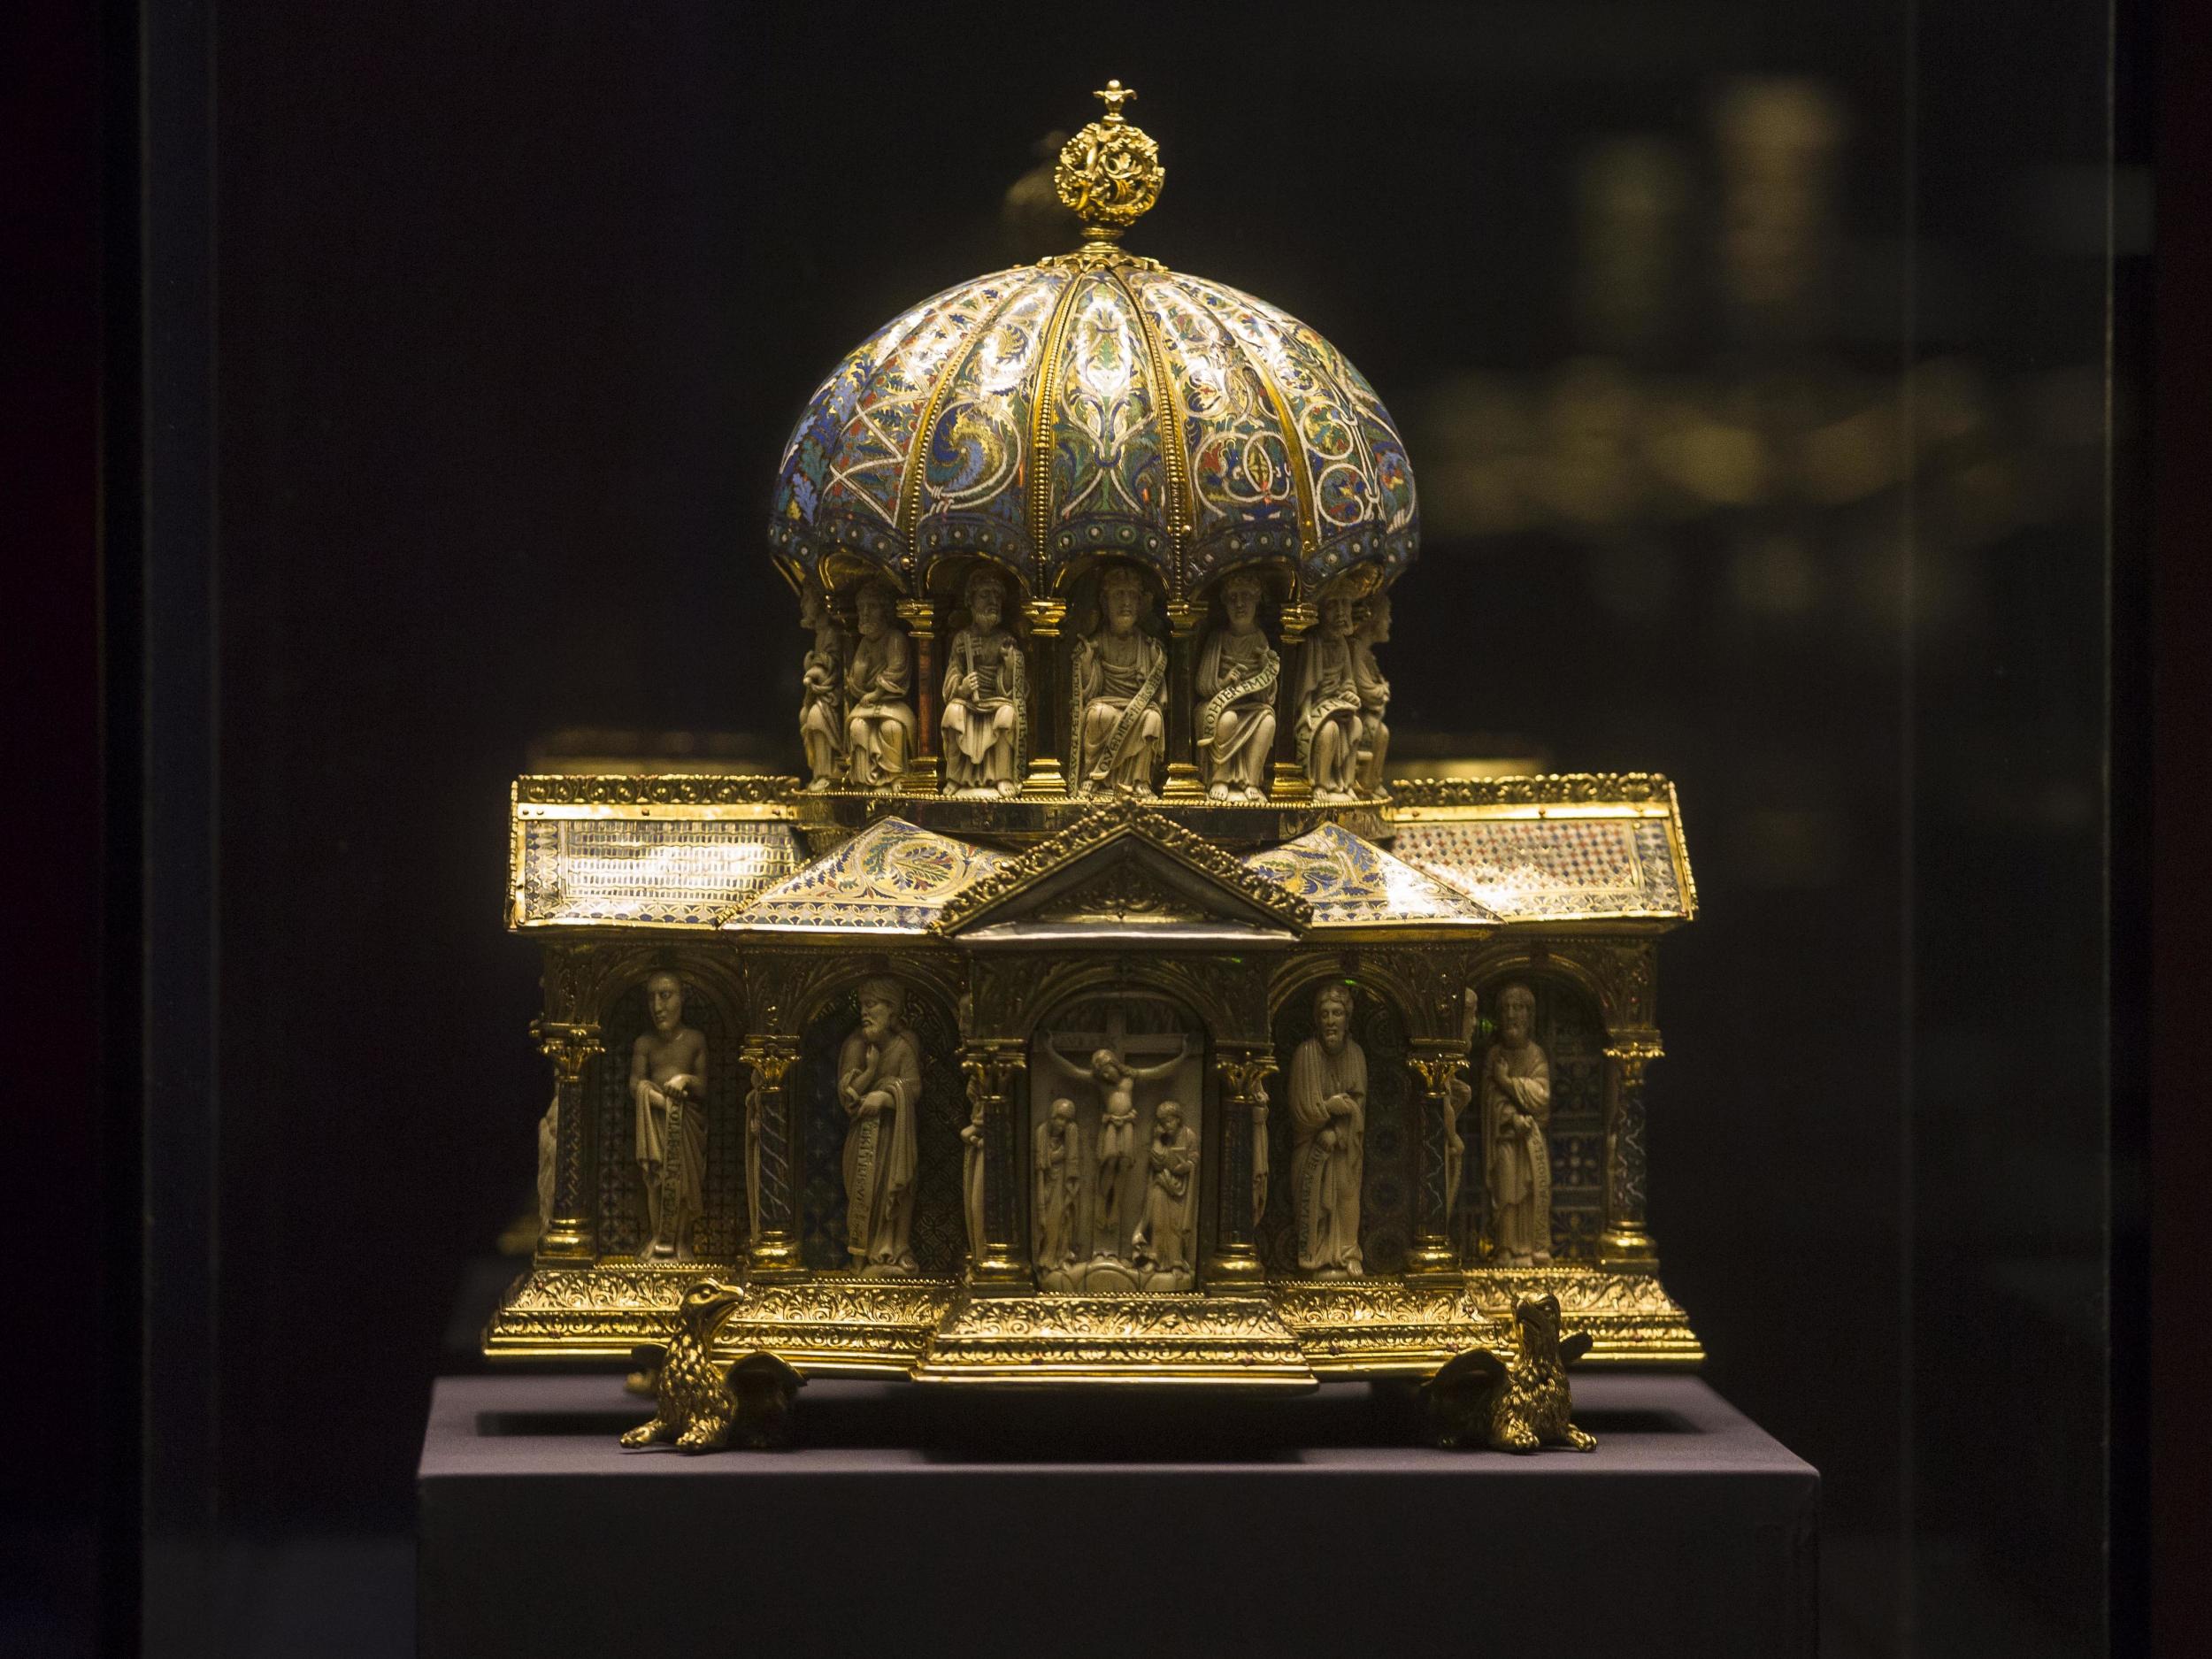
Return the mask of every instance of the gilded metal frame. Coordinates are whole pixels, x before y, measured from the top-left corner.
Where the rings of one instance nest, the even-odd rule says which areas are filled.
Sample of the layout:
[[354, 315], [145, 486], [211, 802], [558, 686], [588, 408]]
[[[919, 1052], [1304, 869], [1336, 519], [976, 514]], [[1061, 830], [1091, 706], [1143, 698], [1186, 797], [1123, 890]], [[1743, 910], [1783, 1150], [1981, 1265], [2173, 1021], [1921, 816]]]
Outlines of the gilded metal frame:
[[[770, 1349], [804, 1372], [899, 1376], [944, 1384], [1110, 1383], [1304, 1387], [1321, 1377], [1424, 1374], [1464, 1348], [1504, 1341], [1517, 1296], [1555, 1294], [1568, 1324], [1593, 1336], [1593, 1363], [1694, 1366], [1703, 1356], [1685, 1314], [1663, 1290], [1645, 1219], [1644, 1071], [1662, 1050], [1655, 1013], [1655, 941], [1695, 907], [1672, 787], [1662, 777], [1631, 775], [1415, 783], [1378, 811], [1386, 831], [1395, 822], [1594, 817], [1665, 818], [1684, 915], [1579, 916], [1479, 926], [1422, 920], [1335, 932], [1314, 925], [1310, 907], [1184, 824], [1179, 803], [1094, 807], [974, 881], [921, 930], [876, 938], [828, 923], [817, 932], [748, 933], [741, 902], [703, 926], [520, 922], [521, 825], [546, 816], [804, 824], [822, 808], [787, 778], [528, 778], [517, 783], [511, 926], [539, 936], [544, 950], [544, 1012], [534, 1028], [565, 1106], [555, 1156], [556, 1202], [535, 1261], [512, 1288], [485, 1333], [486, 1353], [496, 1361], [611, 1362], [667, 1334], [684, 1286], [705, 1271], [745, 1286], [716, 1340], [718, 1353]], [[607, 1018], [626, 989], [664, 967], [701, 987], [738, 1030], [757, 1101], [748, 1135], [794, 1184], [806, 1149], [787, 1080], [808, 1025], [865, 977], [888, 972], [956, 1016], [963, 1064], [986, 1107], [987, 1195], [996, 1187], [985, 1256], [958, 1279], [878, 1279], [803, 1267], [795, 1250], [795, 1185], [776, 1215], [753, 1215], [747, 1261], [643, 1262], [601, 1254], [588, 1196], [596, 1191], [588, 1112]], [[1196, 1292], [1167, 1295], [1041, 1294], [1028, 1264], [1024, 1071], [1036, 1025], [1055, 1005], [1118, 986], [1155, 989], [1187, 1004], [1208, 1027], [1208, 1255]], [[1267, 1273], [1222, 1194], [1244, 1179], [1223, 1148], [1248, 1133], [1265, 1077], [1287, 1063], [1272, 1050], [1273, 1018], [1286, 1004], [1336, 978], [1355, 983], [1394, 1009], [1409, 1039], [1418, 1141], [1414, 1247], [1406, 1274], [1325, 1281]], [[1515, 1269], [1456, 1261], [1442, 1234], [1440, 1164], [1448, 1085], [1466, 1059], [1463, 992], [1513, 974], [1540, 974], [1587, 999], [1604, 1033], [1605, 1225], [1596, 1261]], [[1115, 918], [1068, 895], [1070, 878], [1119, 858], [1145, 860], [1169, 896], [1154, 914]], [[926, 822], [964, 804], [911, 797], [881, 803]], [[1207, 929], [1242, 927], [1233, 946]]]

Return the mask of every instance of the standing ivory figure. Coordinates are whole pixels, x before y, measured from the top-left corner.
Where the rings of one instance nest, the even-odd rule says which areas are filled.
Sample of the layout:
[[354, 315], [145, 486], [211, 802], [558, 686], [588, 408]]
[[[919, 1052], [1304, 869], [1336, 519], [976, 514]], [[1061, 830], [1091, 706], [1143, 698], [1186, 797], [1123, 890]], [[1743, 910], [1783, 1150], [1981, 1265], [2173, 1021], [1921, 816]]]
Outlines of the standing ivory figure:
[[1209, 797], [1215, 800], [1263, 800], [1263, 775], [1277, 726], [1273, 703], [1279, 662], [1256, 620], [1263, 585], [1256, 573], [1242, 570], [1225, 578], [1217, 590], [1227, 624], [1210, 635], [1202, 651], [1195, 675], [1196, 713], [1194, 736]]
[[1165, 652], [1158, 642], [1137, 626], [1146, 595], [1143, 577], [1133, 567], [1115, 565], [1102, 573], [1098, 586], [1103, 625], [1077, 645], [1073, 659], [1079, 764], [1074, 787], [1080, 793], [1109, 788], [1141, 795], [1153, 794], [1153, 776], [1165, 741], [1161, 700], [1166, 672]]
[[980, 1080], [972, 1075], [968, 1087], [971, 1107], [970, 1118], [959, 1132], [963, 1146], [963, 1173], [962, 1183], [964, 1214], [971, 1265], [981, 1260], [986, 1242], [985, 1198], [985, 1104]]
[[1171, 1099], [1156, 1108], [1154, 1135], [1148, 1150], [1149, 1179], [1143, 1212], [1133, 1240], [1132, 1263], [1146, 1271], [1143, 1286], [1149, 1291], [1187, 1291], [1194, 1281], [1199, 1148], [1197, 1131], [1185, 1123], [1181, 1106]]
[[765, 1088], [760, 1071], [755, 1068], [745, 1097], [745, 1142], [744, 1174], [749, 1228], [757, 1240], [764, 1228], [761, 1203], [761, 1143], [766, 1104]]
[[844, 1042], [838, 1063], [839, 1099], [850, 1122], [841, 1164], [846, 1193], [848, 1248], [855, 1270], [878, 1273], [911, 1273], [918, 1267], [909, 1245], [915, 1195], [917, 1125], [921, 1090], [920, 1055], [917, 1038], [902, 1024], [904, 990], [894, 979], [876, 977], [859, 987], [860, 1025]]
[[1294, 1145], [1292, 1179], [1297, 1228], [1298, 1264], [1303, 1271], [1328, 1277], [1361, 1275], [1363, 1270], [1359, 1236], [1365, 1101], [1367, 1080], [1363, 1049], [1348, 1033], [1354, 997], [1340, 983], [1322, 987], [1313, 1003], [1316, 1034], [1301, 1044], [1293, 1057], [1289, 1087]]
[[1006, 594], [1005, 580], [989, 570], [979, 570], [968, 580], [964, 596], [970, 620], [953, 638], [943, 686], [944, 794], [950, 795], [1012, 795], [1018, 789], [1026, 748], [1025, 680], [1022, 652], [1017, 636], [1002, 624]]
[[1371, 797], [1381, 795], [1389, 738], [1386, 718], [1391, 688], [1377, 664], [1374, 647], [1389, 642], [1390, 602], [1387, 593], [1378, 593], [1361, 609], [1351, 644], [1352, 675], [1359, 698], [1361, 722], [1356, 772], [1357, 791]]
[[1500, 1263], [1521, 1266], [1550, 1264], [1550, 1164], [1546, 1133], [1551, 1106], [1548, 1057], [1532, 1038], [1534, 996], [1527, 986], [1516, 983], [1506, 987], [1499, 1000], [1499, 1031], [1484, 1067], [1481, 1107], [1486, 1177], [1490, 1202], [1492, 1235]]
[[1079, 1257], [1080, 1198], [1082, 1187], [1081, 1134], [1071, 1100], [1063, 1097], [1053, 1101], [1047, 1121], [1039, 1129], [1034, 1154], [1035, 1186], [1033, 1204], [1035, 1258], [1041, 1285], [1047, 1289], [1074, 1289], [1069, 1272]]
[[559, 1110], [558, 1090], [539, 1121], [537, 1134], [538, 1157], [536, 1187], [541, 1239], [549, 1231], [557, 1187], [556, 1174]]
[[1360, 694], [1354, 677], [1351, 640], [1354, 601], [1350, 593], [1340, 586], [1322, 598], [1320, 626], [1301, 653], [1296, 702], [1296, 752], [1310, 779], [1316, 801], [1341, 802], [1356, 799], [1360, 736], [1363, 727]]
[[640, 1257], [690, 1258], [692, 1229], [701, 1214], [707, 1125], [707, 1046], [703, 1033], [683, 1024], [683, 985], [673, 972], [663, 972], [653, 974], [644, 987], [652, 1029], [636, 1038], [632, 1053], [630, 1088], [634, 1111], [634, 1150], [646, 1194], [649, 1235]]
[[810, 776], [807, 787], [810, 792], [826, 792], [843, 771], [846, 722], [841, 699], [844, 648], [842, 631], [825, 595], [810, 580], [801, 592], [802, 624], [812, 629], [814, 644], [803, 657], [799, 728], [805, 759]]
[[1095, 1183], [1092, 1220], [1094, 1257], [1118, 1257], [1127, 1190], [1126, 1175], [1135, 1160], [1135, 1086], [1170, 1079], [1189, 1056], [1190, 1048], [1187, 1035], [1180, 1054], [1150, 1067], [1132, 1066], [1110, 1047], [1093, 1051], [1087, 1067], [1076, 1065], [1048, 1042], [1040, 1046], [1056, 1067], [1072, 1079], [1094, 1081], [1101, 1094], [1102, 1111], [1095, 1156]]
[[872, 582], [862, 588], [856, 601], [856, 618], [861, 639], [846, 669], [847, 781], [857, 787], [881, 787], [896, 784], [903, 771], [917, 730], [916, 715], [907, 699], [911, 676], [910, 645], [904, 632], [895, 626], [892, 595], [884, 584]]

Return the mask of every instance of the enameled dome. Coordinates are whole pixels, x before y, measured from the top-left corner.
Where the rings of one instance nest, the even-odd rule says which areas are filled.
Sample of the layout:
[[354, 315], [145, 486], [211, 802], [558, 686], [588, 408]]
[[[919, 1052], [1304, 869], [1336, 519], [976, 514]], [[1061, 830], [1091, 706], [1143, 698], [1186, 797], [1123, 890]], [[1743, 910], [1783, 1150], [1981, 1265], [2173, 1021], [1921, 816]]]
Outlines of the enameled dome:
[[1149, 192], [1135, 208], [1099, 204], [1101, 178], [1131, 194], [1125, 175], [1100, 172], [1099, 150], [1148, 140], [1114, 112], [1070, 142], [1069, 153], [1098, 134], [1063, 195], [1093, 226], [1081, 250], [967, 281], [912, 308], [849, 354], [812, 397], [783, 455], [772, 505], [771, 543], [788, 572], [838, 589], [873, 568], [918, 593], [932, 563], [948, 555], [985, 555], [1005, 564], [1040, 595], [1097, 554], [1120, 555], [1155, 568], [1171, 596], [1194, 594], [1234, 565], [1263, 562], [1292, 573], [1301, 597], [1348, 568], [1371, 565], [1386, 583], [1415, 556], [1418, 530], [1413, 476], [1397, 429], [1369, 382], [1319, 334], [1271, 305], [1221, 284], [1173, 273], [1111, 245], [1121, 227], [1148, 205], [1162, 176], [1153, 151]]

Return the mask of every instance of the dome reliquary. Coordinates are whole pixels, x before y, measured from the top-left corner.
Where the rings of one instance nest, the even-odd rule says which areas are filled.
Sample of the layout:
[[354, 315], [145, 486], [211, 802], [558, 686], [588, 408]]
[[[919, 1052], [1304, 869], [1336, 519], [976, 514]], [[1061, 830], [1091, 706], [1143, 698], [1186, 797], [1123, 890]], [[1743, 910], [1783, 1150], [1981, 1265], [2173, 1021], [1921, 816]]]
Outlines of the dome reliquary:
[[1646, 1074], [1661, 1052], [1655, 1001], [1656, 939], [1696, 911], [1674, 789], [1656, 774], [1409, 778], [1389, 758], [1389, 607], [1418, 549], [1418, 503], [1406, 448], [1374, 388], [1316, 330], [1233, 287], [1172, 272], [1121, 245], [1165, 176], [1113, 81], [1103, 114], [1067, 142], [1055, 183], [1085, 227], [1076, 249], [950, 288], [887, 323], [841, 362], [808, 403], [775, 474], [766, 543], [797, 597], [801, 776], [526, 776], [514, 788], [509, 925], [542, 949], [552, 1100], [539, 1125], [539, 1246], [485, 1333], [493, 1358], [583, 1361], [681, 1336], [687, 1354], [773, 1356], [778, 1375], [845, 1371], [1003, 1385], [1128, 1380], [1303, 1387], [1329, 1374], [1425, 1376], [1467, 1350], [1507, 1342], [1519, 1301], [1548, 1295], [1598, 1363], [1694, 1364], [1701, 1353], [1647, 1230]]

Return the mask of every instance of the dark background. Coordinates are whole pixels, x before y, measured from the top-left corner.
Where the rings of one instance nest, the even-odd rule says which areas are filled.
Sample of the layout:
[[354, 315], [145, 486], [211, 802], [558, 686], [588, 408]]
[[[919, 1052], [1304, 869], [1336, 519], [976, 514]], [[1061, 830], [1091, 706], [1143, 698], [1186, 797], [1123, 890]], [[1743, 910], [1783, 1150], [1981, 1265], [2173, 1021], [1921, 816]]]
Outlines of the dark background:
[[1563, 769], [1664, 769], [1679, 784], [1705, 913], [1662, 951], [1666, 1060], [1652, 1075], [1652, 1225], [1721, 1390], [1824, 1471], [1827, 1651], [2079, 1653], [2106, 1632], [2107, 1252], [2128, 1247], [2138, 1171], [2108, 1153], [2109, 1091], [2131, 1087], [2129, 1010], [2115, 1026], [2107, 840], [2139, 826], [2105, 787], [2116, 716], [2108, 653], [2143, 623], [2127, 539], [2137, 387], [2107, 378], [2107, 326], [2147, 243], [2147, 178], [2108, 171], [2109, 14], [2059, 0], [2004, 9], [1692, 4], [1116, 10], [1114, 29], [1010, 9], [833, 19], [701, 5], [226, 4], [153, 15], [150, 234], [155, 453], [166, 408], [211, 462], [204, 494], [154, 491], [148, 902], [186, 943], [150, 958], [153, 1626], [216, 1631], [210, 1651], [401, 1640], [412, 1456], [455, 1285], [526, 1199], [544, 1071], [525, 1033], [537, 995], [530, 949], [500, 932], [506, 785], [538, 735], [571, 726], [786, 733], [802, 634], [758, 535], [776, 455], [804, 396], [841, 351], [913, 299], [1032, 250], [1002, 205], [1043, 133], [1086, 120], [1106, 74], [1136, 86], [1170, 181], [1133, 247], [1264, 296], [1328, 334], [1375, 382], [1405, 428], [1427, 520], [1388, 655], [1399, 731], [1513, 733]]

